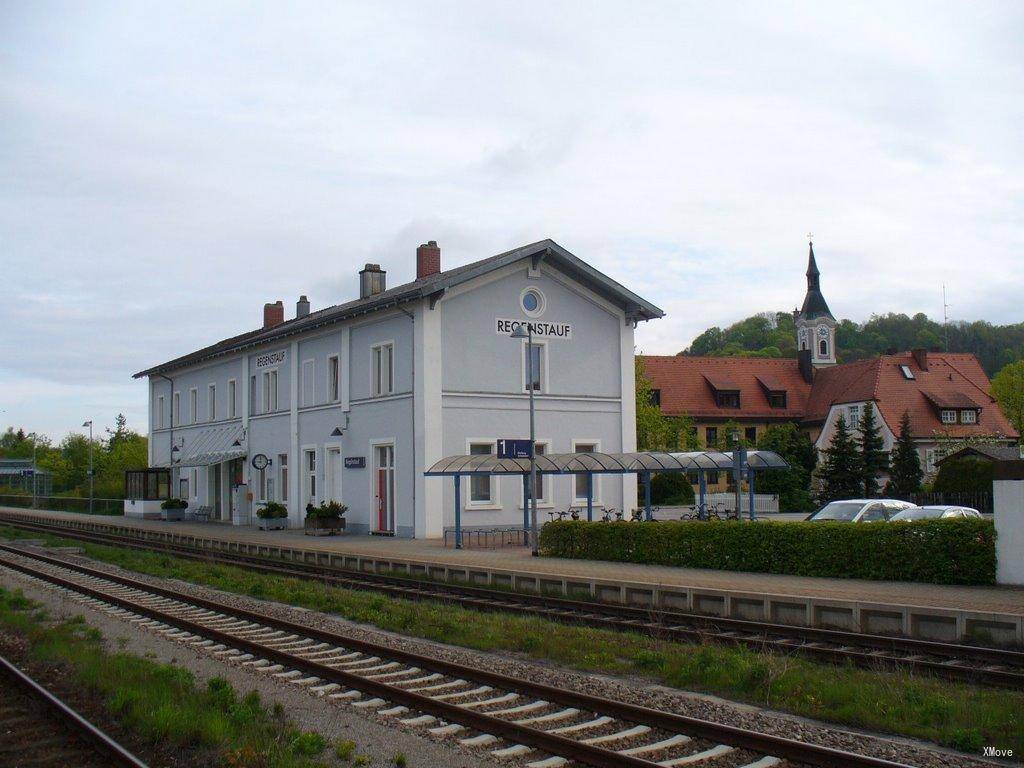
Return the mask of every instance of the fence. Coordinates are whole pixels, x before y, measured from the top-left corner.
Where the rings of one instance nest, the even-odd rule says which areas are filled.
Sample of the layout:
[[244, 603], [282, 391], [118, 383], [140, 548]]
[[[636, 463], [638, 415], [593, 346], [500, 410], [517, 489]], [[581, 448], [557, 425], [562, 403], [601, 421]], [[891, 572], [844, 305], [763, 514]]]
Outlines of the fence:
[[912, 495], [911, 501], [919, 506], [934, 505], [958, 505], [973, 508], [985, 514], [991, 514], [993, 510], [993, 496], [991, 491], [975, 491], [973, 492], [922, 492]]
[[[90, 501], [88, 497], [46, 496], [40, 495], [35, 497], [37, 508], [59, 511], [85, 513], [89, 512]], [[93, 513], [104, 515], [123, 515], [124, 505], [124, 499], [93, 498]], [[0, 494], [0, 505], [28, 508], [32, 507], [33, 497], [29, 495], [10, 495]]]
[[[497, 548], [515, 546], [524, 546], [527, 541], [527, 533], [521, 528], [481, 529], [464, 529], [462, 531], [462, 548]], [[455, 529], [444, 529], [444, 547], [454, 547], [456, 533]]]

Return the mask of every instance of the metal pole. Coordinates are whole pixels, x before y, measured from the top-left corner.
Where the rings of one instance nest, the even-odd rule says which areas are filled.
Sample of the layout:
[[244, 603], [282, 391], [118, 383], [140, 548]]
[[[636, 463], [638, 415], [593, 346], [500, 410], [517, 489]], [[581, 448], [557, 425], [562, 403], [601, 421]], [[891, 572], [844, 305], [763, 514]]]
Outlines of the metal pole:
[[37, 506], [37, 485], [36, 472], [37, 450], [37, 437], [36, 433], [32, 433], [33, 441], [32, 475], [32, 507], [34, 510]]
[[707, 485], [705, 471], [701, 469], [698, 470], [699, 484], [699, 518], [703, 520], [707, 519], [708, 517], [706, 506]]
[[89, 513], [93, 514], [94, 494], [94, 479], [93, 456], [93, 424], [91, 419], [89, 422]]
[[524, 545], [529, 545], [530, 522], [529, 519], [530, 510], [529, 499], [529, 475], [523, 472], [523, 517]]
[[533, 358], [532, 327], [527, 323], [527, 343], [529, 402], [530, 438], [530, 493], [532, 556], [539, 556], [538, 525], [537, 516], [536, 493], [535, 429], [534, 380], [534, 375], [532, 362]]
[[454, 477], [455, 503], [455, 549], [462, 549], [461, 513], [461, 476], [457, 474]]
[[588, 522], [592, 522], [593, 518], [593, 474], [588, 472], [587, 477], [587, 518]]
[[644, 473], [644, 483], [645, 505], [645, 518], [648, 522], [652, 519], [651, 500], [651, 487], [650, 480], [651, 476], [649, 471]]
[[749, 520], [756, 520], [755, 501], [755, 471], [748, 466], [747, 470], [748, 480], [749, 504]]

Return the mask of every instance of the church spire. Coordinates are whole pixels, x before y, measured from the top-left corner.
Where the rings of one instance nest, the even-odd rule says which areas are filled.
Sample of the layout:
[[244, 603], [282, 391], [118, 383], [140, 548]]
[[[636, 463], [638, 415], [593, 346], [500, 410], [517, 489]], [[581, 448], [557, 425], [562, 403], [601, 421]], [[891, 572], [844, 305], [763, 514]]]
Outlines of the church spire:
[[808, 266], [806, 274], [808, 291], [820, 291], [820, 272], [817, 266], [813, 249], [813, 242], [809, 240], [809, 255]]
[[813, 241], [809, 241], [809, 248], [808, 265], [806, 274], [807, 280], [807, 291], [799, 316], [808, 319], [824, 316], [834, 319], [821, 292], [820, 285], [820, 272], [817, 266], [813, 248]]

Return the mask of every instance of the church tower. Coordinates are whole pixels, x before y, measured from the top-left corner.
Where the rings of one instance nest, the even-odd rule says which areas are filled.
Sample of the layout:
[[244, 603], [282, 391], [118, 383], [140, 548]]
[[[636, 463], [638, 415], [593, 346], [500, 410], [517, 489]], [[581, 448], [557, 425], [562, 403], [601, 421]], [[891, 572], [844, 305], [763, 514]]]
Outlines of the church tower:
[[802, 307], [795, 315], [795, 321], [797, 332], [797, 350], [810, 350], [812, 363], [816, 367], [836, 364], [836, 322], [820, 290], [820, 273], [817, 267], [813, 250], [813, 242], [810, 242], [807, 274], [807, 290]]

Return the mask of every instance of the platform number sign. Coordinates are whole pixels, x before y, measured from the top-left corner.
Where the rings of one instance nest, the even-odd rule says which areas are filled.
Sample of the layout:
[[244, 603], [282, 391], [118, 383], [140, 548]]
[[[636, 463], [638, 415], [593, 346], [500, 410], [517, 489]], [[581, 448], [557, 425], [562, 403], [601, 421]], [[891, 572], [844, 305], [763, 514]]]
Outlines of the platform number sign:
[[497, 458], [525, 459], [531, 457], [532, 453], [531, 441], [527, 439], [499, 439], [497, 442]]

